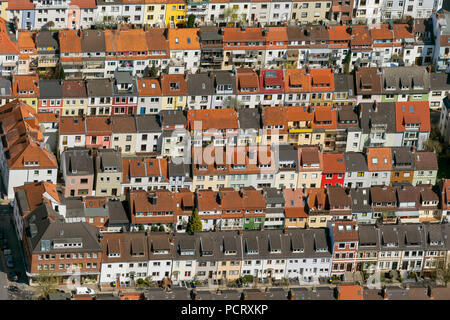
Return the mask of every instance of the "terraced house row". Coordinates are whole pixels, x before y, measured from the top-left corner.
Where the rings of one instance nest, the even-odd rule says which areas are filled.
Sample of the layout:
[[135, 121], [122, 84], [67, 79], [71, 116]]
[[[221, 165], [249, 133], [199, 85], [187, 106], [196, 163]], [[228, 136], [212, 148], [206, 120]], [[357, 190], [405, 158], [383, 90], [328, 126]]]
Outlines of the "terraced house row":
[[[259, 280], [298, 279], [301, 284], [316, 283], [318, 279], [326, 279], [332, 276], [341, 276], [346, 272], [365, 271], [370, 272], [377, 268], [383, 274], [395, 269], [406, 273], [429, 274], [449, 262], [448, 225], [411, 224], [405, 225], [359, 226], [355, 223], [342, 221], [329, 222], [326, 228], [253, 231], [197, 232], [193, 235], [183, 234], [170, 234], [154, 232], [146, 234], [141, 232], [125, 233], [108, 233], [98, 237], [93, 228], [85, 223], [62, 224], [55, 222], [40, 224], [29, 221], [26, 225], [27, 230], [37, 229], [38, 233], [32, 232], [25, 240], [28, 246], [27, 255], [30, 262], [29, 277], [33, 280], [41, 270], [48, 270], [64, 278], [71, 274], [68, 266], [75, 265], [82, 270], [82, 280], [89, 279], [97, 282], [102, 286], [109, 286], [113, 282], [122, 286], [134, 285], [137, 279], [150, 277], [151, 281], [171, 280], [175, 284], [185, 281], [202, 281], [216, 283], [226, 283], [247, 275]], [[58, 227], [64, 230], [64, 234], [53, 232]], [[68, 243], [73, 244], [69, 249]], [[69, 237], [73, 242], [68, 242]]]
[[265, 69], [257, 72], [249, 68], [239, 68], [231, 70], [220, 70], [191, 74], [163, 73], [157, 78], [140, 78], [131, 75], [130, 71], [114, 71], [115, 79], [63, 80], [41, 80], [36, 76], [19, 75], [13, 76], [11, 80], [0, 79], [0, 100], [4, 104], [17, 98], [26, 103], [39, 113], [53, 113], [59, 116], [136, 115], [158, 114], [164, 110], [190, 110], [232, 108], [245, 109], [292, 106], [306, 108], [312, 112], [315, 106], [333, 108], [362, 104], [373, 104], [383, 102], [402, 103], [406, 106], [413, 105], [434, 109], [442, 108], [444, 99], [450, 91], [450, 82], [446, 73], [429, 72], [426, 67], [413, 66], [408, 67], [373, 68], [365, 67], [358, 68], [354, 74], [339, 74], [330, 69]]
[[5, 20], [0, 21], [1, 44], [0, 55], [0, 76], [41, 74], [57, 68], [63, 69], [65, 79], [83, 79], [114, 78], [116, 71], [129, 71], [140, 77], [162, 73], [179, 73], [238, 68], [266, 69], [289, 68], [331, 68], [336, 71], [350, 71], [356, 66], [378, 67], [427, 65], [435, 64], [438, 71], [445, 71], [448, 66], [448, 53], [449, 47], [446, 23], [450, 14], [444, 12], [439, 18], [410, 20], [406, 23], [383, 23], [370, 28], [366, 25], [291, 25], [275, 27], [223, 27], [206, 26], [198, 28], [155, 28], [135, 29], [121, 25], [119, 29], [95, 30], [91, 29], [83, 30], [64, 29], [57, 32], [45, 30], [37, 31], [14, 30]]
[[332, 0], [320, 0], [308, 1], [290, 0], [276, 1], [272, 0], [254, 1], [202, 0], [203, 1], [186, 0], [64, 0], [60, 1], [24, 0], [3, 0], [0, 17], [15, 22], [21, 29], [37, 29], [47, 26], [58, 28], [87, 28], [100, 23], [110, 24], [129, 23], [136, 25], [165, 26], [173, 27], [186, 24], [189, 16], [195, 17], [195, 21], [200, 24], [218, 24], [223, 25], [239, 23], [264, 24], [278, 24], [294, 21], [298, 23], [307, 23], [324, 21], [345, 22], [360, 22], [373, 24], [392, 19], [398, 19], [406, 17], [426, 18], [443, 7], [443, 1], [432, 1], [428, 0], [403, 2], [388, 0], [370, 2], [353, 0], [342, 1]]
[[[116, 198], [100, 194], [94, 196], [80, 192], [73, 195], [70, 191], [78, 187], [78, 191], [88, 190], [92, 186], [93, 174], [83, 175], [87, 182], [76, 182], [62, 186], [43, 181], [30, 183], [14, 188], [15, 223], [18, 236], [22, 239], [24, 219], [42, 203], [48, 203], [66, 223], [87, 222], [104, 232], [136, 231], [157, 229], [184, 232], [188, 222], [194, 211], [200, 216], [203, 231], [234, 230], [252, 230], [294, 228], [324, 228], [329, 221], [343, 220], [356, 221], [360, 224], [381, 223], [387, 224], [406, 223], [448, 223], [448, 216], [450, 184], [448, 180], [443, 180], [435, 184], [419, 184], [415, 186], [404, 183], [395, 183], [391, 186], [377, 186], [351, 188], [337, 184], [320, 187], [286, 188], [265, 187], [258, 189], [252, 186], [235, 188], [222, 186], [219, 190], [203, 189], [192, 191], [187, 188], [181, 188], [176, 191], [171, 191], [164, 187], [157, 187], [147, 190], [136, 187], [129, 187], [122, 203]], [[108, 179], [109, 172], [103, 179]]]

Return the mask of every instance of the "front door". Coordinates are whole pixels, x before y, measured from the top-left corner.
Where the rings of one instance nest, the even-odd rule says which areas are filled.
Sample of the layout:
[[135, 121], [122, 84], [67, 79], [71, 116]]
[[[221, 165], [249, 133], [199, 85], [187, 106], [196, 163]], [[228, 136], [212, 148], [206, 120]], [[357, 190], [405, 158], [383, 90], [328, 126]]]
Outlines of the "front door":
[[408, 261], [404, 261], [402, 264], [402, 270], [407, 270], [408, 266]]
[[117, 190], [118, 189], [114, 188], [112, 190], [112, 195], [115, 196], [117, 195]]
[[393, 262], [392, 265], [392, 270], [397, 270], [398, 266], [398, 262]]
[[347, 271], [350, 272], [352, 271], [352, 264], [350, 263], [348, 264], [347, 265]]

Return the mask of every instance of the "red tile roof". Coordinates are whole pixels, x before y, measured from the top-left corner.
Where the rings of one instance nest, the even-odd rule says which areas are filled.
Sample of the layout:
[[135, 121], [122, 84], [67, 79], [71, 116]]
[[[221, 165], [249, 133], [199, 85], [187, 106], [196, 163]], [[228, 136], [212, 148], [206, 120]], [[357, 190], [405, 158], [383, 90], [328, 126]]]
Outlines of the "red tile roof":
[[346, 172], [344, 159], [344, 155], [341, 153], [322, 153], [323, 172], [326, 173], [344, 173]]
[[405, 102], [395, 102], [396, 126], [396, 132], [404, 132], [406, 124], [420, 124], [420, 128], [419, 130], [423, 132], [431, 130], [430, 121], [430, 116], [429, 101], [409, 101]]

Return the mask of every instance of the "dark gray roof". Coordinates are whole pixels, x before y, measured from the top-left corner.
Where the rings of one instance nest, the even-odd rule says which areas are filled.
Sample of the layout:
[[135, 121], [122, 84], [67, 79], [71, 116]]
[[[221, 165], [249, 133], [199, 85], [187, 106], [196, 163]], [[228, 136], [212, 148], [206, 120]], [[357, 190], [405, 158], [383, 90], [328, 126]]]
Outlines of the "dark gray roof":
[[[113, 90], [113, 96], [137, 96], [138, 94], [138, 86], [136, 78], [135, 78], [131, 76], [131, 72], [125, 71], [118, 71], [116, 70], [114, 74], [115, 75], [114, 86], [112, 86]], [[117, 84], [131, 84], [127, 90], [118, 88]]]
[[62, 88], [62, 84], [60, 80], [39, 80], [39, 86], [40, 98], [62, 98], [63, 96]]
[[218, 41], [223, 39], [223, 34], [220, 33], [220, 28], [208, 26], [203, 26], [205, 27], [200, 27], [199, 35], [201, 41]]
[[114, 73], [114, 79], [116, 84], [121, 84], [123, 83], [128, 84], [133, 82], [133, 78], [131, 72], [127, 71], [121, 71], [115, 70]]
[[434, 73], [430, 73], [430, 84], [431, 90], [450, 90], [450, 74], [442, 72], [443, 73], [438, 73], [432, 72]]
[[388, 103], [379, 103], [375, 104], [371, 103], [360, 103], [360, 125], [362, 130], [364, 134], [368, 134], [373, 127], [377, 125], [386, 125], [386, 133], [392, 133], [396, 132], [395, 115], [395, 104], [390, 102]]
[[260, 111], [259, 109], [251, 108], [245, 108], [247, 109], [242, 109], [238, 110], [238, 114], [239, 128], [242, 129], [260, 129], [261, 127], [261, 116]]
[[359, 225], [358, 229], [359, 239], [359, 246], [366, 247], [378, 247], [379, 245], [379, 229], [378, 229], [373, 225]]
[[81, 198], [68, 198], [70, 199], [66, 199], [66, 217], [69, 218], [77, 218], [84, 217], [86, 216], [84, 208], [84, 204]]
[[231, 85], [234, 95], [236, 92], [236, 78], [232, 71], [215, 71], [217, 70], [211, 72], [214, 76], [215, 84], [216, 87], [221, 84], [226, 85]]
[[58, 48], [58, 42], [55, 38], [53, 32], [49, 31], [40, 31], [37, 33], [36, 40], [36, 45], [39, 49], [39, 47], [46, 48], [51, 47]]
[[345, 152], [344, 155], [344, 161], [346, 169], [347, 172], [366, 171], [368, 171], [368, 167], [367, 160], [364, 153], [354, 152]]
[[320, 287], [311, 289], [305, 288], [292, 288], [290, 291], [291, 295], [294, 300], [335, 300], [335, 293], [333, 289], [334, 288], [324, 287]]
[[[384, 94], [397, 93], [428, 93], [430, 89], [430, 81], [429, 74], [426, 68], [421, 66], [410, 66], [406, 67], [384, 68], [382, 75], [382, 91]], [[414, 86], [420, 86], [422, 89], [414, 89]], [[387, 87], [394, 87], [394, 90], [387, 90]], [[401, 87], [404, 87], [408, 89], [401, 90]]]
[[108, 167], [111, 168], [116, 168], [117, 172], [122, 172], [122, 159], [121, 154], [120, 152], [113, 149], [100, 149], [99, 148], [98, 153], [96, 160], [96, 164], [97, 172], [104, 172], [104, 168]]
[[[90, 151], [86, 149], [78, 149], [72, 148], [64, 151], [62, 156], [64, 157], [66, 174], [70, 176], [77, 175], [93, 175], [94, 173], [93, 157], [90, 155]], [[70, 183], [68, 180], [66, 183]]]
[[207, 74], [209, 73], [201, 73], [197, 74], [187, 74], [187, 91], [189, 96], [209, 96], [215, 94], [214, 83], [214, 79]]
[[266, 199], [266, 203], [269, 204], [275, 204], [280, 203], [284, 208], [284, 196], [283, 189], [273, 188], [265, 188], [264, 190], [264, 194]]
[[355, 96], [355, 92], [354, 79], [353, 75], [347, 74], [341, 74], [335, 73], [334, 78], [335, 91], [338, 92], [348, 92], [349, 96], [350, 97], [351, 97]]
[[283, 145], [279, 145], [279, 161], [294, 161], [296, 165], [297, 163], [298, 165], [298, 153], [297, 149], [293, 146], [289, 144], [281, 144]]
[[190, 164], [174, 164], [171, 160], [168, 164], [168, 176], [171, 177], [183, 177], [188, 178], [188, 182], [190, 180], [191, 170]]
[[370, 199], [370, 188], [355, 188], [350, 190], [350, 194], [352, 199], [352, 212], [370, 212], [372, 208], [371, 206]]
[[109, 222], [108, 220], [109, 225], [111, 225], [120, 224], [120, 225], [129, 223], [129, 219], [127, 214], [123, 206], [121, 201], [113, 200], [110, 199], [108, 202], [109, 216]]
[[93, 96], [94, 97], [111, 97], [113, 94], [113, 88], [112, 83], [110, 79], [87, 79], [86, 82], [87, 89], [87, 93], [89, 97]]
[[[36, 215], [32, 213], [27, 218], [26, 226], [31, 229], [35, 229], [34, 236], [29, 237], [28, 239], [32, 253], [51, 252], [57, 252], [59, 249], [52, 249], [55, 243], [82, 242], [82, 247], [68, 247], [63, 250], [67, 251], [78, 252], [101, 251], [101, 246], [98, 240], [98, 230], [96, 227], [84, 222], [71, 223], [59, 222], [61, 221], [51, 222], [43, 214]], [[35, 224], [35, 228], [31, 226]]]
[[158, 116], [156, 115], [139, 115], [135, 117], [136, 121], [136, 128], [138, 133], [153, 132], [161, 132], [161, 128], [160, 124], [158, 120]]

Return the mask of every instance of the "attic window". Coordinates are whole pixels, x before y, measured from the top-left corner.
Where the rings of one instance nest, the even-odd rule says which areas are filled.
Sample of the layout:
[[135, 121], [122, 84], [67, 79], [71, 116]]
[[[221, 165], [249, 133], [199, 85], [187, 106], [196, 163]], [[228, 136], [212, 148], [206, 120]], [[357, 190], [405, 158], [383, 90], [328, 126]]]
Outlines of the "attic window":
[[175, 38], [175, 43], [178, 44], [179, 43], [179, 39], [177, 38]]
[[173, 90], [179, 90], [179, 83], [177, 82], [170, 82], [170, 89]]
[[156, 86], [153, 82], [151, 85], [152, 90], [153, 89], [157, 88], [156, 87]]
[[187, 41], [187, 43], [190, 44], [191, 42], [191, 40], [188, 36]]

